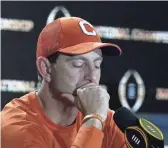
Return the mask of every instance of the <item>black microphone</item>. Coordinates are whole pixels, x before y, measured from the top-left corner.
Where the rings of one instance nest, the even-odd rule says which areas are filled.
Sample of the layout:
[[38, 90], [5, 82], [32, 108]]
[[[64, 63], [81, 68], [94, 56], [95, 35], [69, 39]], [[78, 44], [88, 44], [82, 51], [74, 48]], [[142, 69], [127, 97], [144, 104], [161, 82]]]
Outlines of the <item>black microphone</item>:
[[113, 117], [114, 121], [120, 130], [124, 133], [126, 141], [126, 144], [128, 148], [164, 148], [164, 137], [162, 133], [158, 127], [152, 123], [147, 120], [142, 118], [138, 119], [130, 110], [125, 107], [121, 107], [115, 112]]

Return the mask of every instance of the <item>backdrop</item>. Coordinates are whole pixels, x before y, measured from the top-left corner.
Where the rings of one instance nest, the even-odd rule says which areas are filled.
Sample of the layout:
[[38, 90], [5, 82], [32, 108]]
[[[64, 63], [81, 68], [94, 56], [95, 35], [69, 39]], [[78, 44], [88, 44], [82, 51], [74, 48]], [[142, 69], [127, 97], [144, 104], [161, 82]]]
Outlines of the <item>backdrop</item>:
[[106, 86], [111, 97], [110, 104], [110, 108], [114, 110], [122, 106], [126, 106], [139, 116], [144, 117], [150, 120], [160, 127], [163, 132], [164, 130], [165, 139], [168, 140], [168, 72], [168, 21], [167, 17], [168, 13], [168, 2], [83, 2], [12, 2], [2, 2], [1, 23], [1, 53], [2, 57], [1, 66], [2, 73], [1, 74], [1, 101], [2, 107], [11, 100], [28, 92], [36, 90], [39, 84], [38, 81], [36, 66], [35, 62], [36, 44], [39, 34], [43, 27], [48, 23], [59, 17], [66, 16], [75, 16], [84, 18], [94, 25], [100, 35], [103, 42], [111, 42], [119, 45], [123, 51], [122, 57], [104, 57], [104, 61], [102, 65], [102, 73], [101, 84]]

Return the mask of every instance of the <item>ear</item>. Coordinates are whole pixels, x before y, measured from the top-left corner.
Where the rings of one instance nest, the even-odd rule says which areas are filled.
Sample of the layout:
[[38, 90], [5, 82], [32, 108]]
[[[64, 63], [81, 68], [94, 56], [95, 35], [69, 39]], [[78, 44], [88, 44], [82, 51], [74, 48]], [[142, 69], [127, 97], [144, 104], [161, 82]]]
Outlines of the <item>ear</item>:
[[36, 61], [37, 68], [40, 74], [43, 78], [45, 82], [50, 82], [51, 80], [50, 70], [51, 72], [50, 68], [50, 64], [51, 65], [47, 58], [41, 56], [39, 57], [38, 58]]

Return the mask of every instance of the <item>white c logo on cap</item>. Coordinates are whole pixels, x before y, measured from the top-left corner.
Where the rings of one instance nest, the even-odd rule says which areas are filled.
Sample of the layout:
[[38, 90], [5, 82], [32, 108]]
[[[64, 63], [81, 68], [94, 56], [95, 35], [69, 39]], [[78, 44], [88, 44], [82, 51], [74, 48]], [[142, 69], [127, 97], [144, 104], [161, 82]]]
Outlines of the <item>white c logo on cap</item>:
[[84, 34], [85, 33], [87, 35], [96, 36], [96, 31], [93, 30], [92, 32], [88, 32], [85, 27], [84, 25], [86, 24], [90, 26], [92, 28], [94, 27], [88, 22], [84, 20], [82, 21], [80, 21], [79, 24]]

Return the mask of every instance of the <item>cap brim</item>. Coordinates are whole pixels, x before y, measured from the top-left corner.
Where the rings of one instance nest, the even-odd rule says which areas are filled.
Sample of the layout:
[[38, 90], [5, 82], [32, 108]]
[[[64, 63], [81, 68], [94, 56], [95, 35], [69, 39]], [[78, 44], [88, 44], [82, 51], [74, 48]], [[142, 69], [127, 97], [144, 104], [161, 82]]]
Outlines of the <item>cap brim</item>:
[[72, 46], [65, 48], [59, 50], [59, 52], [67, 54], [70, 54], [75, 55], [87, 53], [99, 48], [102, 49], [102, 53], [105, 55], [110, 56], [118, 56], [122, 54], [122, 51], [119, 46], [118, 46], [114, 44], [109, 43], [93, 42], [86, 42], [88, 43], [83, 43]]

